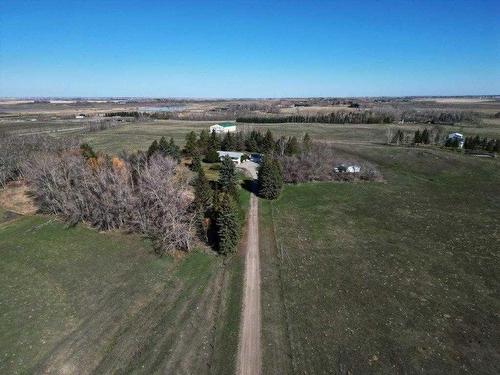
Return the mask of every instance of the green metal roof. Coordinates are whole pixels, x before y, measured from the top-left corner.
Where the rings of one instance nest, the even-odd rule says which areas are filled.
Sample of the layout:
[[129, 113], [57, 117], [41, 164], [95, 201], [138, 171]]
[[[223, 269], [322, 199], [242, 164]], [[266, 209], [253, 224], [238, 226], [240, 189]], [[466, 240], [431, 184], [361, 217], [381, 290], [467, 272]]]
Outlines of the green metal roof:
[[223, 127], [229, 127], [236, 126], [236, 124], [229, 122], [225, 122], [217, 124]]

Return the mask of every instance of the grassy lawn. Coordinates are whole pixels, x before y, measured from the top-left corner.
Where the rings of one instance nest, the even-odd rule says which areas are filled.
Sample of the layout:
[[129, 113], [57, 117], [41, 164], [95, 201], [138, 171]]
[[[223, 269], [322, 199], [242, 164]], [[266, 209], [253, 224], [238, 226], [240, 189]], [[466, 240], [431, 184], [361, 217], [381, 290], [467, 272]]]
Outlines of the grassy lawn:
[[[453, 373], [500, 373], [498, 339], [500, 274], [499, 269], [500, 177], [498, 160], [482, 160], [432, 148], [405, 148], [369, 145], [346, 148], [342, 151], [370, 160], [379, 166], [387, 180], [383, 183], [317, 183], [287, 186], [279, 200], [273, 203], [261, 202], [261, 249], [263, 261], [262, 284], [264, 369], [271, 373], [291, 366], [294, 373]], [[274, 224], [275, 245], [271, 240], [270, 223]]]
[[[6, 374], [43, 372], [98, 373], [134, 372], [139, 373], [215, 373], [231, 373], [234, 369], [239, 316], [241, 281], [241, 263], [238, 257], [224, 264], [222, 258], [196, 251], [181, 259], [154, 256], [148, 243], [135, 236], [118, 233], [100, 233], [82, 226], [68, 229], [62, 224], [50, 217], [30, 216], [0, 223], [0, 285], [0, 373]], [[221, 325], [221, 319], [230, 323]]]

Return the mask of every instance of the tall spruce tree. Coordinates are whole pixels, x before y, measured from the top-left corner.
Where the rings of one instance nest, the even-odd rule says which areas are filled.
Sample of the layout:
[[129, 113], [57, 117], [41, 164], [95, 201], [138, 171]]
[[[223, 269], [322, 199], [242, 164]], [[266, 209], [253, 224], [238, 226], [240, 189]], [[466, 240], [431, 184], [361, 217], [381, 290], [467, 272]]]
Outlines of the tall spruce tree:
[[166, 156], [169, 148], [169, 144], [164, 136], [162, 136], [158, 144], [159, 148], [159, 151], [163, 154], [161, 155]]
[[206, 154], [208, 150], [209, 136], [208, 131], [204, 129], [200, 132], [199, 138], [197, 142], [197, 145], [199, 149], [201, 154]]
[[430, 144], [430, 134], [428, 129], [426, 128], [425, 128], [422, 133], [421, 136], [421, 142], [425, 144]]
[[192, 171], [197, 172], [201, 170], [201, 158], [199, 153], [196, 148], [193, 154], [191, 163], [190, 168]]
[[159, 152], [159, 146], [157, 141], [155, 139], [151, 144], [148, 149], [147, 154], [148, 159], [157, 152]]
[[208, 147], [216, 150], [220, 150], [221, 143], [218, 134], [214, 131], [212, 131], [208, 143]]
[[233, 135], [229, 132], [228, 132], [226, 133], [225, 133], [224, 137], [221, 143], [221, 150], [228, 151], [236, 150], [235, 149], [235, 140]]
[[209, 239], [210, 219], [213, 214], [212, 206], [213, 204], [213, 192], [202, 168], [200, 169], [194, 183], [195, 197], [194, 201], [196, 226], [201, 239], [207, 243]]
[[191, 130], [191, 132], [187, 134], [185, 139], [186, 141], [184, 149], [184, 151], [187, 155], [192, 156], [194, 153], [197, 147], [197, 137], [195, 132]]
[[421, 133], [419, 129], [418, 128], [415, 132], [414, 137], [414, 143], [416, 144], [420, 144], [422, 142], [422, 138]]
[[269, 154], [273, 152], [275, 143], [274, 138], [272, 133], [269, 129], [267, 130], [262, 143], [262, 152]]
[[221, 168], [219, 172], [219, 180], [218, 180], [221, 191], [233, 195], [231, 196], [236, 196], [237, 192], [237, 179], [235, 167], [233, 162], [230, 157], [227, 156], [222, 159]]
[[259, 195], [264, 198], [269, 199], [274, 199], [278, 198], [281, 192], [283, 185], [283, 178], [280, 164], [277, 160], [267, 156], [263, 158], [263, 159], [258, 171], [258, 183]]
[[236, 250], [240, 237], [240, 222], [237, 207], [233, 197], [229, 194], [225, 193], [220, 193], [218, 209], [216, 217], [217, 239], [218, 249], [221, 254], [226, 255], [232, 253]]
[[219, 162], [219, 156], [215, 148], [211, 147], [209, 147], [205, 156], [205, 162], [210, 163], [214, 163]]
[[294, 136], [293, 136], [288, 139], [285, 149], [285, 154], [288, 155], [294, 155], [298, 153], [299, 153], [299, 145], [296, 137]]
[[194, 203], [195, 201], [196, 208], [205, 212], [211, 206], [212, 202], [212, 190], [209, 182], [205, 174], [203, 169], [200, 169], [196, 178], [194, 182], [195, 198]]

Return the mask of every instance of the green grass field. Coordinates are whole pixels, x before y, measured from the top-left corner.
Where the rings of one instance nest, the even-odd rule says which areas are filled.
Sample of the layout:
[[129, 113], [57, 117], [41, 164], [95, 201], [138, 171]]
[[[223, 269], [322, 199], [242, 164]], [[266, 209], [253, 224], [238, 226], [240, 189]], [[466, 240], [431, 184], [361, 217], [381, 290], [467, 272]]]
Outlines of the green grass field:
[[378, 165], [385, 177], [383, 183], [316, 183], [287, 186], [277, 202], [261, 202], [261, 247], [262, 259], [264, 373], [283, 373], [291, 367], [294, 373], [498, 373], [500, 360], [498, 352], [499, 298], [500, 163], [496, 160], [482, 160], [432, 148], [408, 148], [360, 145], [343, 147], [342, 151], [368, 160]]
[[[213, 254], [197, 251], [179, 259], [154, 255], [149, 243], [137, 236], [114, 232], [100, 233], [83, 225], [69, 228], [52, 216], [13, 216], [0, 208], [0, 285], [0, 373], [10, 374], [51, 372], [62, 373], [197, 373], [234, 374], [239, 328], [243, 259], [238, 255], [224, 259]], [[249, 193], [242, 189], [240, 201], [242, 219], [247, 209]]]

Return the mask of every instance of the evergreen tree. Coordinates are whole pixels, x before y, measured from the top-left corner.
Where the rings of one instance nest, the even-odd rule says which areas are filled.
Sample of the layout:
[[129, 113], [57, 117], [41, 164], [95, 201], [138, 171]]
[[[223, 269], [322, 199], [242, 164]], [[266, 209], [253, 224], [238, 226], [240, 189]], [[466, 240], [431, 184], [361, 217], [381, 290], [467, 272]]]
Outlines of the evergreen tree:
[[163, 136], [162, 136], [158, 144], [158, 149], [164, 157], [166, 155], [168, 151], [169, 145], [165, 137]]
[[487, 144], [485, 149], [489, 152], [493, 152], [495, 147], [495, 143], [496, 143], [494, 139], [490, 139], [492, 140], [489, 140]]
[[221, 150], [228, 151], [236, 150], [235, 149], [235, 145], [234, 136], [229, 132], [225, 133], [225, 134], [221, 144]]
[[238, 210], [233, 198], [230, 194], [221, 193], [219, 199], [220, 201], [216, 217], [217, 239], [219, 252], [224, 255], [232, 253], [236, 250], [240, 236], [240, 224]]
[[187, 155], [192, 156], [194, 153], [197, 147], [197, 137], [195, 132], [191, 130], [191, 132], [187, 134], [185, 139], [186, 141], [185, 145], [184, 150]]
[[495, 144], [493, 151], [497, 153], [500, 153], [500, 139], [496, 139]]
[[414, 138], [414, 143], [416, 144], [420, 144], [422, 142], [422, 138], [420, 130], [419, 129], [415, 131]]
[[312, 146], [312, 142], [311, 138], [308, 133], [305, 133], [304, 138], [303, 136], [302, 146], [303, 144], [303, 149], [305, 152], [309, 152], [310, 151]]
[[263, 159], [258, 171], [258, 183], [259, 195], [267, 199], [276, 199], [280, 195], [283, 184], [283, 178], [281, 169], [280, 165], [278, 161], [267, 156], [266, 155]]
[[237, 179], [235, 167], [233, 162], [230, 157], [227, 156], [223, 158], [220, 171], [219, 172], [219, 180], [218, 180], [221, 191], [236, 196], [237, 192]]
[[268, 153], [268, 154], [273, 152], [275, 143], [274, 138], [272, 132], [268, 129], [266, 133], [262, 142], [262, 152], [264, 153]]
[[154, 140], [148, 149], [147, 154], [148, 159], [154, 154], [157, 152], [159, 152], [159, 145], [157, 141], [155, 140]]
[[425, 144], [430, 144], [430, 134], [427, 128], [425, 128], [422, 133], [421, 136], [421, 142]]
[[194, 182], [195, 196], [194, 204], [196, 217], [195, 218], [199, 235], [207, 243], [209, 238], [210, 216], [212, 216], [213, 193], [208, 180], [205, 175], [203, 169], [200, 169], [197, 177]]
[[285, 154], [288, 155], [294, 155], [298, 153], [299, 151], [299, 147], [297, 139], [295, 136], [288, 138], [288, 140], [285, 149]]
[[219, 156], [215, 148], [209, 147], [209, 148], [206, 155], [205, 156], [205, 162], [210, 163], [215, 163], [220, 161]]
[[480, 135], [477, 135], [473, 138], [472, 143], [472, 147], [470, 148], [475, 149], [480, 147], [481, 140], [479, 136]]
[[220, 150], [221, 143], [219, 138], [216, 132], [214, 131], [213, 130], [210, 136], [208, 144], [208, 148], [212, 148], [215, 150]]
[[200, 132], [199, 138], [197, 142], [198, 147], [200, 151], [200, 153], [205, 154], [206, 154], [208, 150], [209, 136], [208, 131], [204, 129]]
[[195, 198], [194, 202], [197, 209], [205, 212], [209, 209], [212, 203], [212, 197], [213, 197], [209, 182], [207, 178], [203, 169], [200, 169], [196, 178], [194, 182]]
[[190, 165], [191, 170], [195, 172], [199, 172], [201, 169], [201, 159], [199, 154], [197, 150], [195, 149], [192, 159], [191, 166]]
[[173, 138], [170, 138], [169, 142], [166, 148], [165, 155], [165, 156], [169, 156], [175, 160], [180, 161], [180, 148], [179, 146], [175, 144], [175, 142]]
[[235, 150], [238, 151], [244, 151], [245, 149], [245, 138], [243, 133], [241, 132], [237, 132], [235, 136]]
[[97, 156], [93, 149], [92, 148], [88, 143], [84, 143], [80, 145], [80, 151], [82, 156], [87, 160], [91, 158], [97, 158]]

